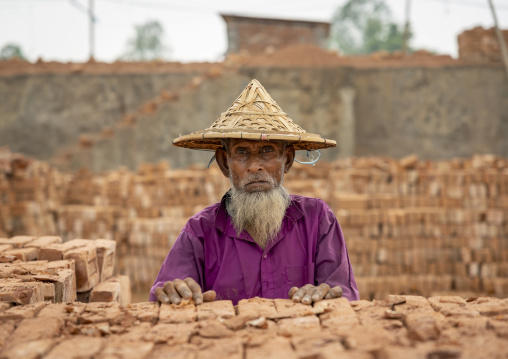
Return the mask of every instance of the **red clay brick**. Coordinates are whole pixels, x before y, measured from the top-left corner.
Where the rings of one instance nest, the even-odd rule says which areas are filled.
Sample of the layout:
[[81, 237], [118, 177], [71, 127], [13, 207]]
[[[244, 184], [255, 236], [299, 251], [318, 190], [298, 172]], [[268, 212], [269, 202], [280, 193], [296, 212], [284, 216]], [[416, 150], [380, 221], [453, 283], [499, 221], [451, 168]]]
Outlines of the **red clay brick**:
[[235, 310], [233, 306], [231, 301], [227, 300], [220, 301], [206, 302], [196, 306], [197, 312], [197, 320], [199, 321], [211, 319], [221, 318], [225, 319], [235, 317]]
[[306, 333], [317, 332], [321, 331], [321, 327], [319, 317], [313, 315], [298, 317], [281, 319], [277, 321], [278, 333], [283, 336], [289, 337], [294, 335], [298, 335], [302, 333]]
[[277, 312], [275, 316], [268, 316], [268, 318], [276, 319], [277, 318], [286, 318], [302, 316], [314, 314], [316, 310], [312, 306], [294, 302], [290, 299], [274, 299], [274, 303], [276, 311]]
[[295, 336], [290, 340], [299, 358], [335, 358], [340, 353], [345, 351], [338, 337], [329, 333], [322, 333], [316, 334], [312, 333], [306, 334], [301, 333], [299, 336]]
[[434, 312], [430, 313], [422, 312], [416, 312], [414, 313], [409, 313], [406, 317], [405, 321], [408, 329], [408, 334], [411, 339], [415, 340], [424, 341], [436, 339], [439, 337], [441, 331], [443, 326], [446, 321], [443, 315], [439, 313]]
[[56, 338], [61, 333], [64, 323], [60, 318], [32, 318], [24, 320], [20, 323], [12, 335], [9, 343], [6, 347], [10, 347], [22, 343], [26, 343], [37, 340]]
[[37, 318], [58, 318], [66, 322], [77, 324], [79, 316], [85, 309], [85, 304], [78, 302], [71, 303], [58, 303], [50, 304], [46, 306], [38, 313]]
[[345, 327], [350, 328], [359, 324], [358, 317], [347, 299], [343, 298], [338, 298], [336, 299], [320, 301], [314, 304], [314, 309], [319, 312], [322, 312], [319, 317], [322, 325], [325, 328], [334, 328]]
[[198, 333], [200, 337], [207, 338], [213, 338], [213, 339], [229, 337], [235, 333], [225, 326], [225, 325], [214, 320], [210, 321], [203, 321], [199, 322], [199, 328]]
[[263, 316], [269, 318], [277, 318], [277, 313], [274, 301], [270, 299], [255, 297], [256, 298], [246, 299], [240, 300], [237, 307], [238, 314], [250, 316], [254, 317], [258, 317]]
[[197, 323], [185, 323], [179, 324], [159, 323], [150, 329], [150, 331], [144, 336], [144, 340], [152, 342], [158, 344], [167, 343], [173, 345], [187, 343], [189, 340], [191, 335], [197, 332]]
[[6, 321], [1, 323], [0, 324], [0, 349], [2, 348], [9, 342], [9, 338], [15, 329], [15, 326], [14, 321]]
[[55, 344], [55, 339], [41, 339], [39, 340], [35, 340], [11, 346], [0, 354], [0, 358], [5, 359], [38, 359], [43, 357], [46, 353], [50, 351]]
[[76, 336], [68, 339], [55, 346], [44, 358], [47, 359], [58, 359], [62, 358], [75, 359], [91, 359], [96, 357], [103, 347], [106, 341], [105, 339], [92, 337], [80, 336]]
[[292, 348], [289, 340], [281, 337], [276, 337], [265, 342], [261, 345], [252, 347], [246, 347], [246, 359], [260, 358], [267, 359], [292, 358], [296, 356]]
[[155, 344], [146, 342], [114, 342], [108, 341], [106, 346], [98, 356], [102, 359], [140, 359], [149, 358], [149, 355], [153, 348]]
[[127, 305], [124, 309], [126, 312], [142, 322], [148, 322], [154, 325], [158, 321], [159, 313], [159, 307], [157, 303], [153, 302], [143, 302], [141, 303], [134, 303]]
[[112, 324], [117, 321], [122, 314], [119, 303], [102, 303], [88, 303], [85, 308], [85, 309], [79, 316], [79, 323], [87, 324], [107, 322], [107, 323]]
[[159, 323], [186, 323], [195, 322], [197, 318], [197, 313], [196, 308], [194, 304], [183, 304], [179, 305], [169, 304], [161, 304], [160, 308], [159, 317]]
[[48, 303], [46, 302], [38, 302], [30, 304], [17, 306], [12, 307], [4, 312], [0, 314], [0, 322], [10, 320], [22, 320], [32, 318], [38, 314]]
[[241, 340], [237, 339], [217, 339], [219, 340], [214, 340], [212, 346], [207, 346], [205, 350], [198, 351], [197, 355], [197, 359], [214, 359], [218, 358], [225, 359], [244, 359], [244, 349]]

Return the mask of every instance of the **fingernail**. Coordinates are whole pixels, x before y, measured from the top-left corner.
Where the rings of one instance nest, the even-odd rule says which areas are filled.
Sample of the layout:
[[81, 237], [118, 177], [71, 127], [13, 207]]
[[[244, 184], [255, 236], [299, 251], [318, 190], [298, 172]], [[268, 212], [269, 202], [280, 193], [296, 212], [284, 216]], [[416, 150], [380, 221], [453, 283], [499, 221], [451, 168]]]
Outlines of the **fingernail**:
[[309, 298], [304, 298], [302, 301], [302, 303], [307, 304], [309, 304], [310, 300]]
[[202, 299], [201, 298], [197, 298], [195, 301], [195, 304], [198, 305], [202, 303]]
[[319, 299], [319, 295], [316, 294], [312, 296], [312, 298], [314, 301]]
[[300, 296], [295, 296], [297, 295], [293, 296], [293, 299], [297, 301], [299, 301], [301, 299]]

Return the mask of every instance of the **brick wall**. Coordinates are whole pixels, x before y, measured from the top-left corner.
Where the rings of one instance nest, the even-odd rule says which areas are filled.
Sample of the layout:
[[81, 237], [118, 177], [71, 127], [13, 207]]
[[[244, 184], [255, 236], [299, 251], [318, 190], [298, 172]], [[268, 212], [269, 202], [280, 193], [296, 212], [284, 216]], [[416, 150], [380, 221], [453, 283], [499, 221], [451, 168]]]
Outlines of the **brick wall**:
[[[462, 60], [482, 61], [486, 60], [491, 61], [502, 61], [502, 55], [496, 33], [494, 28], [486, 29], [480, 27], [476, 27], [472, 29], [465, 31], [458, 36], [459, 56]], [[508, 30], [502, 30], [505, 41], [508, 47]]]
[[245, 51], [252, 54], [276, 49], [293, 44], [314, 44], [325, 48], [327, 38], [329, 34], [330, 24], [323, 22], [319, 22], [273, 19], [256, 18], [228, 15], [221, 15], [227, 24], [228, 40], [228, 53], [237, 53]]

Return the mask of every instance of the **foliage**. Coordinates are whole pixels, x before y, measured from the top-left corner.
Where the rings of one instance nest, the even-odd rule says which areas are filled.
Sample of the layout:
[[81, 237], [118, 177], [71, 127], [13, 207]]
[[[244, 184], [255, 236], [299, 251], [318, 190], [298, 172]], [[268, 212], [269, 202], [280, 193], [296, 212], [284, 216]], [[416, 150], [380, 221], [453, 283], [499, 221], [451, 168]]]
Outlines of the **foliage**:
[[337, 49], [345, 54], [367, 54], [382, 50], [392, 51], [397, 50], [401, 50], [403, 46], [404, 31], [403, 26], [397, 25], [392, 19], [391, 11], [384, 0], [348, 0], [342, 7], [338, 8], [333, 16], [330, 43], [331, 47]]
[[12, 43], [9, 43], [4, 46], [0, 51], [0, 60], [7, 60], [15, 58], [26, 60], [26, 58], [20, 46]]
[[163, 43], [164, 30], [162, 25], [158, 21], [152, 20], [154, 21], [149, 21], [144, 24], [135, 26], [135, 35], [128, 40], [126, 52], [122, 57], [122, 59], [133, 61], [145, 61], [162, 59], [168, 51], [168, 49]]

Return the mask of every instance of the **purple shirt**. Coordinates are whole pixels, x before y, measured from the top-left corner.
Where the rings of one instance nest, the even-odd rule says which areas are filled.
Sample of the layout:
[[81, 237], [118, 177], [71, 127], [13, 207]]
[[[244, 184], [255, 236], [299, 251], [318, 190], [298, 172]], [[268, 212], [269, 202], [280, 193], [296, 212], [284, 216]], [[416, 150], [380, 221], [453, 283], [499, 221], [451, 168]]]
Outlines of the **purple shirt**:
[[214, 290], [217, 294], [217, 300], [230, 299], [235, 305], [239, 300], [257, 296], [267, 298], [288, 298], [288, 292], [294, 286], [299, 287], [309, 284], [317, 285], [325, 282], [331, 287], [338, 286], [342, 287], [344, 297], [351, 301], [359, 299], [359, 294], [341, 229], [335, 215], [326, 203], [319, 199], [291, 195], [292, 202], [286, 211], [281, 228], [275, 239], [269, 242], [264, 251], [245, 230], [238, 236], [225, 207], [226, 194], [221, 201], [206, 208], [192, 217], [183, 228], [175, 243], [164, 261], [150, 293], [150, 301], [156, 301], [154, 290], [169, 281], [191, 277], [200, 285], [203, 291]]

